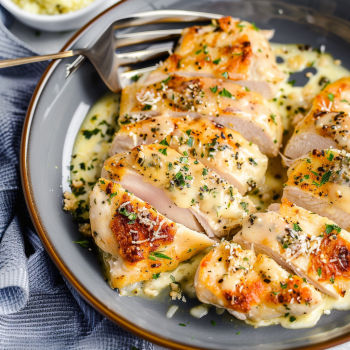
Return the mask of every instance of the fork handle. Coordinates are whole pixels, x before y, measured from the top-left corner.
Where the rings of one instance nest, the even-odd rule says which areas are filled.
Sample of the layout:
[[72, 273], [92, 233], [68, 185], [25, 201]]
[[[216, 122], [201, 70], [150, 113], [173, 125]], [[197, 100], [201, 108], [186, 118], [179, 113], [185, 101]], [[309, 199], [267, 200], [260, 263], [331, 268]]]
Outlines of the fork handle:
[[75, 56], [81, 54], [83, 50], [71, 50], [69, 51], [68, 51], [52, 54], [37, 56], [28, 57], [12, 59], [4, 60], [0, 61], [0, 68], [2, 68], [14, 66], [31, 63], [43, 61], [53, 59], [58, 59], [70, 57]]

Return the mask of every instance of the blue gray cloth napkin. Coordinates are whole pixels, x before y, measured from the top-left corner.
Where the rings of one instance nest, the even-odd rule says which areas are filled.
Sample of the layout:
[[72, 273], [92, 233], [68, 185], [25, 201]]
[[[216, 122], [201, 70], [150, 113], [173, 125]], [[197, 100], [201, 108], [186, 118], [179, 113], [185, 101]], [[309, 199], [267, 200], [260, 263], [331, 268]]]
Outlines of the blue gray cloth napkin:
[[[44, 249], [32, 225], [26, 206], [20, 182], [19, 155], [22, 127], [29, 102], [36, 85], [48, 63], [44, 62], [4, 69], [0, 69], [0, 349], [84, 349], [153, 350], [153, 345], [131, 334], [107, 320], [87, 304], [61, 276]], [[13, 19], [0, 5], [0, 60], [35, 55], [36, 53], [7, 30]]]

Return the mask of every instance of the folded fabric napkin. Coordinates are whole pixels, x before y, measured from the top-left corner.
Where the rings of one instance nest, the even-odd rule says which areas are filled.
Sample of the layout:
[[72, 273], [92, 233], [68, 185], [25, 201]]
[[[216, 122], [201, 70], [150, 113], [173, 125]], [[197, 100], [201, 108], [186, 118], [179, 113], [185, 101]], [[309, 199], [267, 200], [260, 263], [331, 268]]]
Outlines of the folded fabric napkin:
[[[153, 345], [131, 334], [107, 320], [87, 304], [61, 276], [44, 249], [32, 225], [25, 203], [20, 181], [19, 159], [21, 134], [26, 111], [35, 87], [47, 64], [44, 62], [4, 69], [0, 69], [0, 349], [87, 349], [154, 350]], [[0, 5], [0, 60], [35, 55], [36, 53], [7, 30], [13, 19]]]

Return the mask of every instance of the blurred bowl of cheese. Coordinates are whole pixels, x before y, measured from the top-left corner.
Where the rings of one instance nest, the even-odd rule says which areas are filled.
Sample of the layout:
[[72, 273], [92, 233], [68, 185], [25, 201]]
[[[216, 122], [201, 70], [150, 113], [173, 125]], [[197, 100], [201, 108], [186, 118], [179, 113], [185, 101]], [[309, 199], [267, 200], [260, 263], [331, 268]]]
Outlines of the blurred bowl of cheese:
[[120, 0], [1, 0], [0, 2], [16, 19], [33, 28], [44, 31], [57, 32], [73, 30], [81, 27], [100, 13]]

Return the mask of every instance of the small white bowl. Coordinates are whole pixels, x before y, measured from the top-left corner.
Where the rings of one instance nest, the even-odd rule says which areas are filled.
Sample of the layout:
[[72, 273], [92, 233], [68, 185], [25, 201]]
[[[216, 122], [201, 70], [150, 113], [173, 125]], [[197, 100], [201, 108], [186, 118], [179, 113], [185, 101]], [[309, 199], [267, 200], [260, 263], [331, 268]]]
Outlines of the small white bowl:
[[10, 0], [0, 0], [1, 4], [18, 20], [27, 25], [33, 28], [45, 31], [56, 32], [73, 30], [81, 27], [104, 10], [116, 3], [121, 0], [94, 0], [92, 3], [85, 7], [76, 11], [68, 13], [56, 15], [44, 15], [34, 14], [23, 10]]

